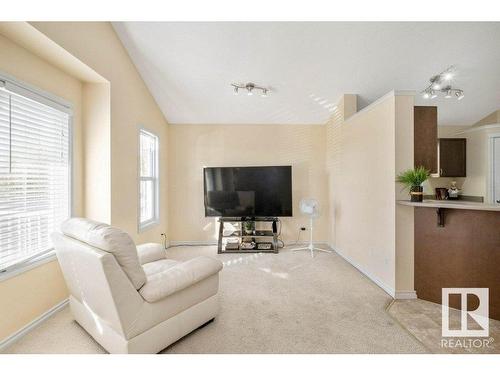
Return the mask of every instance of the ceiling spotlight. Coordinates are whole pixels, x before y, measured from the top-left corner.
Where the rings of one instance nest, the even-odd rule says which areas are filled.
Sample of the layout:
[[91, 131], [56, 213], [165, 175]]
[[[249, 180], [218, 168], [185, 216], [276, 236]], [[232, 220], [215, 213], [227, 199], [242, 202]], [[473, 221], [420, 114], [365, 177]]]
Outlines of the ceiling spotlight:
[[446, 99], [452, 98], [454, 93], [457, 99], [460, 100], [464, 97], [463, 90], [457, 88], [453, 88], [450, 84], [443, 85], [444, 81], [451, 81], [455, 74], [454, 66], [451, 66], [439, 74], [432, 76], [429, 80], [429, 85], [421, 92], [424, 99], [433, 99], [437, 97], [440, 92]]
[[247, 95], [249, 96], [253, 96], [255, 90], [260, 90], [261, 92], [261, 96], [263, 97], [267, 97], [270, 91], [270, 89], [266, 87], [259, 86], [253, 83], [249, 82], [245, 84], [239, 83], [231, 83], [231, 86], [233, 86], [234, 94], [238, 95], [240, 89], [245, 90], [247, 90]]
[[439, 75], [435, 75], [437, 76], [433, 76], [430, 80], [431, 84], [431, 87], [435, 90], [440, 90], [441, 88], [441, 76]]

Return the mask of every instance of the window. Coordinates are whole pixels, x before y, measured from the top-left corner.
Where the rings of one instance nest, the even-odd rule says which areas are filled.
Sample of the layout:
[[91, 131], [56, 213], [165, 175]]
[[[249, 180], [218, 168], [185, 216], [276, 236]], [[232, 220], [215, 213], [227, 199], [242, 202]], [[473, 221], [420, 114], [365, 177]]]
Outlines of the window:
[[159, 216], [159, 203], [158, 192], [159, 188], [158, 171], [158, 137], [150, 132], [142, 129], [139, 132], [139, 230], [142, 230], [158, 222]]
[[70, 216], [71, 199], [70, 188], [70, 129], [71, 113], [68, 107], [56, 103], [53, 99], [42, 96], [30, 89], [8, 81], [0, 80], [0, 271], [4, 271], [52, 250], [51, 233], [59, 229], [61, 222]]

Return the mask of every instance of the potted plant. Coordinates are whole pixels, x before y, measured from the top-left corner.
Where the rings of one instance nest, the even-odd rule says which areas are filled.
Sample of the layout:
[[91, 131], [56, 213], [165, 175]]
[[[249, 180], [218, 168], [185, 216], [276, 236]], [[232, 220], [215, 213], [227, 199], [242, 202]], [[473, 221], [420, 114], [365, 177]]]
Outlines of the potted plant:
[[243, 225], [243, 230], [245, 235], [253, 235], [255, 232], [255, 222], [250, 220], [246, 221], [245, 221]]
[[423, 202], [423, 183], [427, 180], [430, 175], [430, 171], [423, 167], [424, 166], [419, 166], [414, 169], [410, 169], [405, 171], [401, 173], [397, 176], [397, 182], [404, 184], [404, 187], [409, 189], [411, 200], [413, 202]]

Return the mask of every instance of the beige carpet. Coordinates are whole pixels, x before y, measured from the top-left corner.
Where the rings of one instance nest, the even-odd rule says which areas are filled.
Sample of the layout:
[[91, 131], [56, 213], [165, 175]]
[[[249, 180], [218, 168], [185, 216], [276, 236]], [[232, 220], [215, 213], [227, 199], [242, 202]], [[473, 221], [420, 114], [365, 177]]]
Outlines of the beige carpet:
[[[217, 255], [214, 246], [199, 247], [178, 247], [169, 249], [168, 256], [174, 259], [189, 259], [201, 254], [219, 257], [224, 263], [224, 269], [221, 274], [220, 293], [221, 311], [215, 321], [192, 333], [166, 349], [163, 353], [426, 353], [426, 348], [385, 311], [392, 298], [335, 253], [319, 253], [313, 260], [307, 252], [292, 252], [286, 249], [277, 254], [237, 254]], [[7, 353], [103, 353], [103, 349], [85, 333], [81, 327], [72, 320], [70, 311], [66, 308], [8, 348]]]

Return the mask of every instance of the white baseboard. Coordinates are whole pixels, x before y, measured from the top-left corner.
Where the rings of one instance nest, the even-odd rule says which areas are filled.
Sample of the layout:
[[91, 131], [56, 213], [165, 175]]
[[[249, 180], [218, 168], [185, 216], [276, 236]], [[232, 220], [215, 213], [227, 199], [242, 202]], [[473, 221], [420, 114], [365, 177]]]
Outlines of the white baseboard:
[[168, 247], [183, 246], [208, 246], [217, 245], [217, 241], [169, 241], [168, 243]]
[[394, 299], [404, 300], [411, 299], [417, 299], [417, 296], [416, 291], [412, 290], [414, 291], [397, 291], [396, 290]]
[[354, 267], [362, 273], [393, 298], [395, 298], [395, 290], [387, 285], [379, 279], [370, 273], [365, 270], [362, 266], [353, 261], [352, 260], [337, 249], [332, 246], [330, 246], [335, 252]]
[[[294, 241], [295, 242], [285, 243], [285, 247], [290, 248], [301, 246], [305, 246], [309, 245], [309, 241], [300, 241], [296, 242]], [[325, 241], [313, 241], [313, 245], [323, 246], [330, 250], [332, 250], [330, 245]]]
[[65, 299], [59, 303], [25, 326], [19, 330], [0, 342], [0, 352], [8, 347], [28, 333], [56, 313], [64, 308], [68, 303], [70, 299]]

